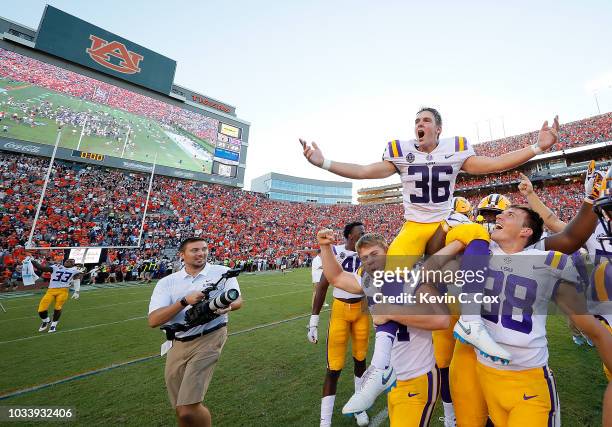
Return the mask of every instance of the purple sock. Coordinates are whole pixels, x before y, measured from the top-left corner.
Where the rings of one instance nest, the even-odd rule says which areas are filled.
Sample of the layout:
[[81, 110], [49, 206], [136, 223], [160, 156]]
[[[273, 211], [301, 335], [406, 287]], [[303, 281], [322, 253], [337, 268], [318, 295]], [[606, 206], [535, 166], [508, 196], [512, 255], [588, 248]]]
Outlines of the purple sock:
[[[468, 282], [467, 280], [460, 291], [469, 295], [468, 301], [471, 301], [474, 295], [478, 293], [483, 294], [486, 280], [486, 271], [488, 271], [489, 257], [489, 244], [486, 240], [477, 239], [469, 243], [466, 247], [462, 256], [460, 268], [468, 278], [467, 272], [472, 272], [471, 275], [475, 280]], [[476, 320], [480, 318], [480, 304], [471, 302], [461, 303], [461, 308], [462, 318], [467, 321], [472, 320]]]

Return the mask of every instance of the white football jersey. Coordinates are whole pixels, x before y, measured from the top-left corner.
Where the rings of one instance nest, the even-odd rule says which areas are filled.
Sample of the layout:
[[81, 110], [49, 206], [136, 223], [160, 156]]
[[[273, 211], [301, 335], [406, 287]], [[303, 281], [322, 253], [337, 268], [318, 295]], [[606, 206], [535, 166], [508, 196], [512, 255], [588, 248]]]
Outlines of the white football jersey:
[[[332, 249], [338, 261], [341, 265], [344, 271], [354, 274], [358, 269], [361, 263], [361, 262], [356, 252], [352, 251], [346, 249], [345, 245], [333, 245]], [[338, 288], [334, 287], [333, 292], [333, 296], [336, 298], [348, 299], [357, 298], [361, 298], [364, 296], [360, 294], [353, 294]]]
[[322, 263], [321, 259], [319, 255], [318, 255], [312, 260], [311, 269], [312, 283], [318, 283], [320, 280], [323, 273]]
[[387, 145], [382, 159], [392, 162], [400, 175], [403, 188], [403, 201], [406, 220], [423, 223], [439, 222], [447, 218], [451, 211], [451, 203], [457, 176], [465, 160], [475, 154], [465, 137], [456, 136], [456, 137], [440, 139], [437, 147], [430, 153], [421, 152], [417, 148], [418, 144], [416, 140], [403, 141], [399, 140], [390, 141]]
[[49, 288], [68, 288], [71, 286], [74, 276], [82, 272], [76, 267], [67, 268], [60, 264], [56, 264], [51, 266], [53, 270], [51, 276], [49, 284]]
[[591, 262], [594, 266], [590, 277], [589, 286], [587, 290], [587, 300], [590, 313], [603, 317], [610, 326], [612, 324], [612, 245], [609, 240], [603, 240], [603, 248], [601, 242], [596, 238], [606, 236], [606, 232], [602, 225], [598, 224], [593, 234], [587, 241], [585, 245]]
[[[391, 353], [391, 364], [395, 370], [398, 380], [405, 381], [418, 377], [425, 374], [433, 369], [435, 364], [432, 335], [431, 331], [401, 325], [393, 345]], [[362, 268], [355, 275], [366, 296], [368, 303], [368, 307], [374, 306], [374, 295], [380, 292], [380, 288], [373, 286], [373, 278], [363, 271]], [[417, 288], [405, 283], [403, 292], [407, 294], [413, 294]]]
[[503, 252], [495, 242], [491, 242], [490, 247], [492, 255], [489, 265], [488, 276], [485, 287], [485, 295], [499, 296], [499, 303], [483, 303], [481, 313], [491, 337], [511, 354], [512, 361], [509, 365], [503, 366], [477, 354], [479, 362], [497, 369], [512, 370], [521, 370], [545, 366], [548, 361], [548, 353], [546, 333], [546, 326], [548, 305], [561, 281], [579, 283], [579, 275], [570, 256], [554, 251], [542, 251], [534, 249], [526, 249], [519, 253], [509, 255]]

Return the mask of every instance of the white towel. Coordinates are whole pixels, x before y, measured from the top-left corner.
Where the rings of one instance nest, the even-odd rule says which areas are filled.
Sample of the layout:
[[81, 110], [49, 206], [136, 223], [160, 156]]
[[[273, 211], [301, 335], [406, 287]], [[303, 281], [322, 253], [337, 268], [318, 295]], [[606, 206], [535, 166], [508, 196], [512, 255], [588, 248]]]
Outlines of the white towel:
[[22, 267], [22, 278], [24, 286], [34, 285], [39, 276], [36, 275], [30, 258], [29, 257], [24, 260]]

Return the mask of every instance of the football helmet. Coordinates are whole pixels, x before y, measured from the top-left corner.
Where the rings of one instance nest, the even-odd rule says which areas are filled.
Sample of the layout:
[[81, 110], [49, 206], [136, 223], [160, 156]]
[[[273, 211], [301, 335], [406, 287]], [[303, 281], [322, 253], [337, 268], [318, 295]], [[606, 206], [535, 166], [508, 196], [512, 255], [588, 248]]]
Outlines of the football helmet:
[[496, 216], [511, 206], [511, 202], [507, 197], [499, 194], [491, 194], [491, 195], [484, 197], [479, 203], [476, 209], [476, 222], [481, 224], [491, 233], [495, 226]]
[[457, 196], [459, 197], [453, 197], [451, 202], [452, 204], [452, 211], [456, 213], [460, 213], [464, 215], [468, 216], [472, 209], [471, 203], [465, 198], [463, 197]]
[[605, 240], [612, 241], [612, 165], [608, 170], [601, 187], [600, 197], [595, 200], [593, 206], [594, 212], [597, 214], [598, 218], [606, 233], [604, 236], [599, 236], [598, 239], [602, 245]]

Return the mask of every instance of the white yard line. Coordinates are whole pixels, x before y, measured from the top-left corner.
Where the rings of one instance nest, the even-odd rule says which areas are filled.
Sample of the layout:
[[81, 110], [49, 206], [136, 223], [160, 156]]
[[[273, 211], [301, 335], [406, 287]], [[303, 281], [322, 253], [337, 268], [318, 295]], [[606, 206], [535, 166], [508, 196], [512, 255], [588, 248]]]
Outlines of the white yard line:
[[[13, 391], [6, 394], [0, 395], [0, 400], [2, 400], [33, 392], [56, 385], [69, 382], [105, 372], [121, 367], [131, 365], [160, 357], [159, 355], [155, 354], [140, 358], [118, 363], [114, 363], [105, 367], [85, 372], [80, 374], [67, 377], [52, 382], [41, 384], [35, 386]], [[312, 313], [306, 313], [294, 317], [255, 326], [230, 333], [229, 336], [239, 335], [282, 324], [309, 317]], [[122, 321], [109, 323], [105, 325], [145, 318], [143, 317], [128, 319]], [[79, 329], [87, 329], [88, 327]], [[62, 331], [56, 332], [61, 333]]]

